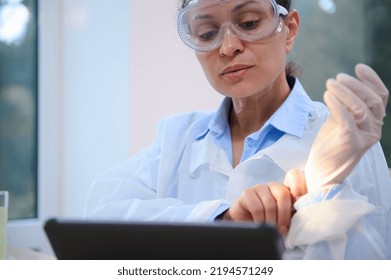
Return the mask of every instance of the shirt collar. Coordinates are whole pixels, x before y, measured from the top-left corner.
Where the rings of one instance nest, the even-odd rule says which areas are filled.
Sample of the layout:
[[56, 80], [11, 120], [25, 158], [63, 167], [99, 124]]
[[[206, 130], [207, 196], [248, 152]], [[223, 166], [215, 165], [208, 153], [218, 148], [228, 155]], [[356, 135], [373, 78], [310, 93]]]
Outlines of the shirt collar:
[[[304, 131], [307, 120], [310, 114], [311, 100], [305, 91], [300, 82], [296, 77], [295, 82], [290, 94], [287, 98], [265, 124], [263, 128], [252, 135], [255, 139], [259, 135], [262, 130], [270, 125], [283, 132], [297, 137], [301, 137]], [[213, 132], [217, 138], [222, 135], [229, 126], [228, 123], [228, 116], [232, 103], [231, 98], [224, 98], [217, 111], [213, 116], [213, 117], [208, 124], [207, 128], [197, 135], [197, 141], [205, 137], [208, 132]]]
[[197, 135], [196, 139], [199, 140], [205, 137], [207, 133], [211, 132], [216, 136], [214, 137], [218, 137], [224, 134], [225, 130], [229, 127], [228, 120], [228, 116], [232, 103], [232, 102], [231, 98], [225, 97], [221, 103], [217, 111], [209, 122], [207, 128]]
[[264, 127], [271, 125], [277, 129], [283, 132], [297, 137], [301, 137], [304, 131], [306, 123], [310, 114], [311, 104], [311, 100], [305, 91], [300, 82], [297, 78], [291, 92], [287, 98], [277, 110], [266, 123]]

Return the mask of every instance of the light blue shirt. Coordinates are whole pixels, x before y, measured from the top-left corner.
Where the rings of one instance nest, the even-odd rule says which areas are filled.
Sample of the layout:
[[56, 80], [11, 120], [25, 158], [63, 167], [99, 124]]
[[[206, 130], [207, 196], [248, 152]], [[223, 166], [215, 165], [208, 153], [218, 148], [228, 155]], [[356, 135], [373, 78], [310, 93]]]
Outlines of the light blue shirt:
[[[247, 136], [245, 140], [241, 162], [249, 158], [258, 152], [272, 145], [285, 134], [288, 134], [299, 137], [302, 135], [309, 114], [311, 101], [308, 96], [303, 94], [301, 85], [297, 85], [285, 101], [264, 125], [261, 129]], [[202, 132], [198, 139], [204, 138], [207, 133], [213, 133], [217, 145], [225, 151], [230, 162], [233, 164], [232, 151], [232, 144], [230, 130], [228, 120], [229, 113], [232, 103], [231, 98], [225, 98], [214, 116], [209, 123], [206, 130]]]

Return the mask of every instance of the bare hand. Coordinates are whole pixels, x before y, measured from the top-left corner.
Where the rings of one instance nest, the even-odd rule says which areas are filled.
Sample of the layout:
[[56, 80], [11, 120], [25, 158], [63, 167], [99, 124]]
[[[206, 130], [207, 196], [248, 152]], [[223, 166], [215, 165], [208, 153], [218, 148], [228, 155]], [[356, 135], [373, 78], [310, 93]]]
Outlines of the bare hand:
[[270, 183], [267, 185], [256, 185], [243, 191], [238, 199], [234, 203], [230, 209], [226, 212], [223, 218], [224, 220], [241, 221], [266, 222], [277, 227], [282, 235], [285, 235], [288, 231], [292, 213], [292, 197], [289, 188], [281, 184], [274, 183]]
[[266, 185], [256, 185], [251, 188], [245, 190], [235, 202], [229, 210], [224, 215], [223, 220], [242, 221], [265, 222], [276, 226], [282, 235], [286, 235], [289, 229], [291, 218], [293, 213], [292, 211], [294, 202], [303, 195], [307, 193], [305, 177], [300, 171], [293, 169], [286, 174], [284, 185], [275, 183], [270, 183]]

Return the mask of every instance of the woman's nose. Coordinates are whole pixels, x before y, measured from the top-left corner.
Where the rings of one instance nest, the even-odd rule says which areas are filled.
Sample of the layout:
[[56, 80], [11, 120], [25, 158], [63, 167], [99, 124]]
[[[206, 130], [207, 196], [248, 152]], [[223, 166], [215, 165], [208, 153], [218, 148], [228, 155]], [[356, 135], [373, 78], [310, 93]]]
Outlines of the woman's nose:
[[240, 38], [236, 35], [233, 32], [230, 28], [225, 28], [224, 32], [219, 50], [219, 54], [222, 56], [233, 56], [239, 53], [243, 52], [244, 48], [243, 44]]

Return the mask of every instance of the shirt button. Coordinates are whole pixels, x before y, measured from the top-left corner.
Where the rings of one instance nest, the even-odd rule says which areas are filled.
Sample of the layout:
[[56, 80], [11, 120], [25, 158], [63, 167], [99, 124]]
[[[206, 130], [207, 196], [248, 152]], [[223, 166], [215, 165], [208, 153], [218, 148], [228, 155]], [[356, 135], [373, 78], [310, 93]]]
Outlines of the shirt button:
[[250, 147], [253, 147], [254, 141], [252, 139], [248, 139], [247, 141], [247, 145]]

